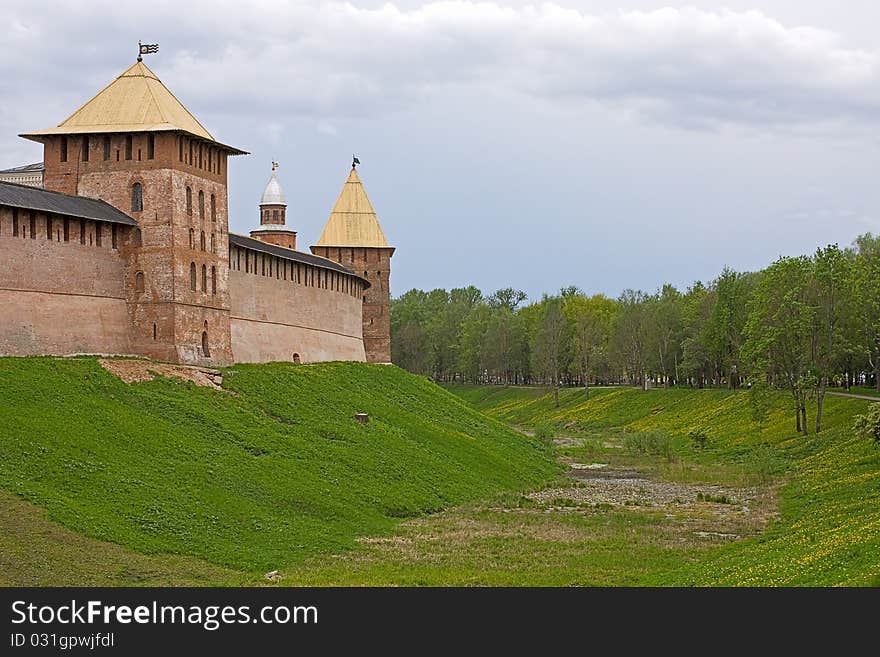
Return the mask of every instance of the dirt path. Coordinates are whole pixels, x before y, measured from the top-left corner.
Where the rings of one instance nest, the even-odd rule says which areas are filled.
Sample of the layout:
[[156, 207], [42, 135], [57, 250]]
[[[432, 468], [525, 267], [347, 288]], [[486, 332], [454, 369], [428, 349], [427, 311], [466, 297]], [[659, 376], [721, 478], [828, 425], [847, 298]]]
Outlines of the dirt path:
[[827, 391], [826, 394], [836, 396], [843, 397], [866, 400], [880, 402], [880, 396], [861, 395], [861, 394], [846, 393], [830, 391]]

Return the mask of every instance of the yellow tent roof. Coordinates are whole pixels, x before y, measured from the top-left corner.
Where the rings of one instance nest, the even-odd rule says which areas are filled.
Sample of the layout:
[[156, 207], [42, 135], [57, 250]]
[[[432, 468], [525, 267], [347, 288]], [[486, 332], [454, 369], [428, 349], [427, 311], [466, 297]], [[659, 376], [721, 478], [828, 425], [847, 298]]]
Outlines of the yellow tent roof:
[[[40, 137], [50, 135], [119, 132], [168, 131], [183, 131], [200, 138], [217, 143], [213, 136], [181, 103], [143, 62], [138, 61], [109, 84], [64, 121], [56, 127], [22, 134], [21, 136], [39, 141]], [[230, 147], [225, 147], [234, 152], [242, 152]]]
[[356, 170], [352, 168], [325, 226], [316, 246], [369, 247], [381, 247], [390, 248], [383, 233], [376, 214], [371, 204]]

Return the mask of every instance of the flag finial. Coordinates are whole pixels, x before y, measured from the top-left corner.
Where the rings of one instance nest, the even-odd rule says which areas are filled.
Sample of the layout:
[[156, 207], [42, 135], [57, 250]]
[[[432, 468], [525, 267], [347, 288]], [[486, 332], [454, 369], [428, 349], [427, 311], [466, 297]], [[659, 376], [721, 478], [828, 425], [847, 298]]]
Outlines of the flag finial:
[[356, 165], [360, 164], [360, 160], [354, 155], [353, 154], [352, 163], [352, 169], [356, 169]]
[[272, 166], [271, 168], [273, 173], [280, 166], [278, 162], [273, 160], [272, 162]]
[[144, 44], [139, 40], [139, 53], [137, 59], [138, 63], [142, 61], [142, 56], [145, 54], [152, 54], [157, 53], [159, 48], [158, 44]]

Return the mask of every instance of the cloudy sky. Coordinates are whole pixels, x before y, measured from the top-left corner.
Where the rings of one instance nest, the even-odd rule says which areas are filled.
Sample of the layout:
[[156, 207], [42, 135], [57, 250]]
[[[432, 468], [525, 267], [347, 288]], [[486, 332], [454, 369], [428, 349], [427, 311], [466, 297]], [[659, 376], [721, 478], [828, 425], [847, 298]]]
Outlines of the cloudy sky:
[[686, 5], [649, 1], [465, 2], [368, 2], [93, 1], [70, 3], [32, 1], [2, 4], [0, 27], [0, 169], [41, 159], [40, 146], [15, 137], [20, 132], [54, 126], [135, 60], [137, 39], [161, 44], [146, 63], [219, 140], [251, 152], [229, 165], [231, 229], [243, 233], [258, 223], [256, 206], [274, 158], [289, 201], [288, 216], [304, 248], [316, 240], [356, 153], [362, 162], [360, 172], [390, 242], [397, 247], [391, 285], [395, 296], [408, 289], [476, 285], [487, 291], [513, 284], [534, 298], [567, 285], [613, 295], [628, 287], [652, 290], [665, 280], [680, 286], [714, 277], [725, 264], [742, 270], [762, 267], [781, 254], [800, 254], [831, 242], [849, 244], [856, 235], [880, 229], [880, 51], [876, 38], [880, 7], [875, 0], [692, 0]]

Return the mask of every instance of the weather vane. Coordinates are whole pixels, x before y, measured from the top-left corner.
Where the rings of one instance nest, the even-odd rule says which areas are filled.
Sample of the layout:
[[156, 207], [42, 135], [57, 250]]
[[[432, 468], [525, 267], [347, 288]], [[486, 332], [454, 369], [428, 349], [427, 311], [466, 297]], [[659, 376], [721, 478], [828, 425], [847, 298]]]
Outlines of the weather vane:
[[139, 41], [139, 53], [137, 59], [138, 63], [142, 61], [142, 56], [145, 54], [153, 54], [157, 53], [159, 48], [158, 44], [144, 44]]
[[360, 160], [354, 155], [353, 156], [352, 165], [352, 169], [356, 169], [356, 165], [360, 164]]
[[278, 162], [273, 160], [272, 163], [272, 172], [273, 172], [280, 166]]

